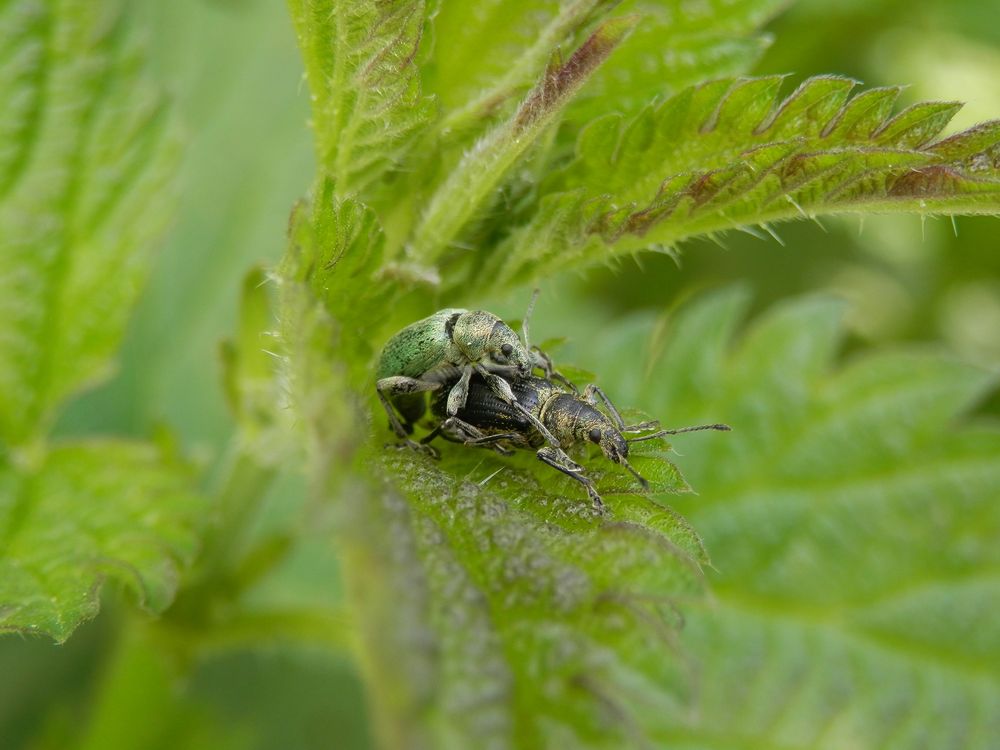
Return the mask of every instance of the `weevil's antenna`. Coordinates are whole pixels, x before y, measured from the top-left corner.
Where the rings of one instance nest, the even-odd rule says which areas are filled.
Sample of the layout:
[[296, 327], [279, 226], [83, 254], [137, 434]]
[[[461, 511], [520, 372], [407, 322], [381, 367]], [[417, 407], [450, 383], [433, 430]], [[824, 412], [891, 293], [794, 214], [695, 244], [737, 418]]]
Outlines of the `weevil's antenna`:
[[626, 443], [631, 443], [654, 439], [668, 435], [707, 430], [731, 431], [731, 427], [725, 424], [708, 424], [681, 428], [660, 430], [650, 434], [633, 438], [626, 439]]
[[529, 322], [532, 315], [535, 304], [540, 292], [540, 288], [535, 288], [533, 292], [527, 309], [522, 322], [522, 333], [525, 347], [525, 351], [530, 351], [529, 336]]

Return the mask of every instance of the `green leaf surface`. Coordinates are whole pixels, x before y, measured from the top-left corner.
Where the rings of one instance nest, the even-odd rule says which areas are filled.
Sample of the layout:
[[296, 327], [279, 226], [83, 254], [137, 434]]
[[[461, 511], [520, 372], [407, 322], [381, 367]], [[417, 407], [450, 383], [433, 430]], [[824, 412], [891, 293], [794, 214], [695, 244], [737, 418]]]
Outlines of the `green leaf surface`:
[[734, 341], [747, 302], [744, 294], [728, 292], [704, 298], [669, 320], [666, 339], [654, 339], [646, 384], [624, 385], [625, 395], [680, 424], [723, 418], [735, 428], [723, 441], [692, 435], [675, 438], [686, 473], [700, 492], [696, 500], [679, 496], [674, 503], [704, 536], [713, 559], [711, 602], [687, 606], [682, 646], [700, 666], [700, 695], [663, 738], [671, 747], [710, 748], [989, 748], [1000, 730], [1000, 629], [993, 613], [1000, 607], [1000, 504], [1000, 428], [958, 419], [995, 384], [995, 377], [931, 351], [882, 352], [835, 365], [842, 305], [815, 297], [785, 305], [759, 319]]
[[[354, 201], [330, 206], [320, 197], [313, 212], [303, 205], [296, 211], [289, 252], [278, 276], [285, 378], [309, 454], [311, 484], [317, 497], [337, 508], [347, 585], [357, 622], [360, 659], [370, 687], [377, 728], [387, 746], [467, 747], [487, 736], [496, 747], [571, 745], [616, 747], [629, 738], [647, 733], [682, 700], [691, 664], [674, 650], [680, 601], [700, 592], [706, 557], [699, 538], [681, 517], [643, 492], [633, 477], [595, 451], [578, 453], [611, 510], [607, 518], [597, 517], [581, 486], [539, 462], [529, 450], [507, 458], [485, 450], [445, 445], [442, 464], [393, 446], [379, 415], [374, 440], [361, 405], [374, 400], [370, 369], [357, 372], [338, 356], [359, 348], [357, 327], [366, 325], [363, 295], [356, 307], [346, 306], [339, 292], [356, 271], [365, 273], [378, 258], [370, 253], [374, 233], [362, 231], [370, 214]], [[662, 441], [638, 443], [632, 457], [658, 494], [689, 491]]]
[[395, 165], [426, 121], [429, 111], [427, 101], [421, 97], [415, 58], [419, 50], [427, 9], [424, 0], [391, 0], [385, 3], [374, 0], [287, 0], [305, 65], [313, 106], [313, 120], [318, 162], [335, 183], [338, 196], [366, 195]]
[[177, 587], [180, 568], [191, 561], [196, 548], [198, 520], [205, 512], [204, 502], [193, 492], [190, 471], [164, 452], [149, 445], [105, 440], [57, 444], [31, 466], [0, 463], [0, 630], [44, 634], [63, 642], [80, 623], [97, 615], [102, 581], [112, 579], [134, 594], [142, 606], [157, 613], [169, 604]]
[[785, 99], [778, 98], [782, 76], [752, 79], [723, 79], [690, 88], [628, 119], [611, 113], [590, 123], [580, 134], [575, 156], [543, 183], [539, 210], [528, 224], [517, 229], [495, 254], [486, 272], [515, 278], [529, 263], [546, 270], [571, 262], [594, 262], [615, 254], [647, 248], [669, 247], [688, 237], [758, 224], [768, 231], [767, 222], [832, 213], [894, 210], [924, 213], [997, 213], [1000, 209], [1000, 126], [995, 121], [943, 139], [939, 134], [960, 105], [949, 102], [929, 102], [911, 106], [893, 117], [890, 113], [899, 89], [874, 89], [850, 97], [856, 82], [835, 76], [809, 79]]
[[548, 482], [559, 473], [540, 465], [529, 453], [516, 459], [498, 458], [487, 451], [457, 447], [447, 451], [441, 465], [405, 450], [387, 448], [371, 459], [398, 488], [348, 500], [352, 534], [344, 540], [352, 565], [366, 564], [365, 600], [386, 596], [373, 619], [358, 624], [370, 643], [368, 671], [376, 690], [388, 683], [412, 692], [396, 707], [411, 731], [433, 747], [466, 747], [484, 741], [491, 747], [617, 747], [646, 733], [662, 717], [678, 710], [692, 666], [675, 648], [681, 602], [700, 591], [705, 554], [697, 534], [672, 510], [635, 494], [635, 486], [616, 492], [599, 479], [611, 513], [605, 519], [594, 514], [585, 495], [571, 480]]
[[163, 97], [143, 79], [141, 56], [122, 17], [110, 6], [79, 0], [44, 3], [15, 0], [0, 5], [0, 53], [5, 61], [0, 78], [0, 277], [0, 440], [13, 444], [29, 441], [42, 433], [59, 401], [106, 374], [147, 267], [146, 260], [170, 215], [170, 183], [179, 148]]

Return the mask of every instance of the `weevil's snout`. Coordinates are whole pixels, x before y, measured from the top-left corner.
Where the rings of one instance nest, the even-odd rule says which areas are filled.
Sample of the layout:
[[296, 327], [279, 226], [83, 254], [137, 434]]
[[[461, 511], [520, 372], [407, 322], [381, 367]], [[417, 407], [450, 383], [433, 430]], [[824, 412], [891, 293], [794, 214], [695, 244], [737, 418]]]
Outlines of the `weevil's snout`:
[[627, 469], [638, 481], [644, 489], [649, 489], [649, 482], [637, 472], [628, 461], [628, 443], [619, 431], [610, 427], [601, 428], [595, 427], [589, 431], [587, 438], [592, 442], [599, 445], [607, 459]]

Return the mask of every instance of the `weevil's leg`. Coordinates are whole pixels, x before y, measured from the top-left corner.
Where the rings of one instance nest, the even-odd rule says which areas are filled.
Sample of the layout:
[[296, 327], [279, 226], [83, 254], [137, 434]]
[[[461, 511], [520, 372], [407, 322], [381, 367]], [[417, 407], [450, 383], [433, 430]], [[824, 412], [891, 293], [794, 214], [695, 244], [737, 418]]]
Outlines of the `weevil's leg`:
[[434, 448], [414, 441], [410, 438], [395, 409], [385, 394], [399, 395], [437, 390], [441, 387], [440, 383], [429, 382], [403, 376], [391, 376], [377, 381], [376, 386], [378, 396], [389, 418], [390, 424], [396, 436], [403, 440], [408, 446], [418, 451], [437, 457], [438, 453]]
[[449, 435], [443, 428], [445, 424], [442, 422], [434, 427], [434, 429], [420, 440], [421, 444], [426, 445], [439, 436], [447, 440], [455, 441], [453, 436]]
[[551, 380], [555, 372], [551, 358], [542, 350], [538, 346], [533, 346], [527, 350], [532, 359], [533, 366], [542, 370], [547, 378]]
[[533, 366], [543, 370], [546, 379], [554, 380], [564, 385], [574, 394], [579, 394], [579, 390], [575, 384], [559, 372], [555, 370], [551, 358], [537, 346], [533, 346], [529, 351], [533, 361]]
[[401, 421], [395, 409], [386, 395], [394, 396], [436, 389], [430, 385], [439, 387], [438, 384], [426, 384], [422, 381], [402, 376], [392, 376], [377, 381], [376, 386], [379, 398], [389, 418], [390, 425], [397, 436], [404, 439], [408, 438], [409, 432]]
[[521, 413], [542, 436], [545, 441], [556, 448], [560, 447], [559, 442], [539, 419], [517, 401], [508, 382], [499, 376], [489, 372], [481, 365], [475, 365], [476, 370], [484, 379], [493, 392]]
[[617, 429], [623, 433], [633, 433], [658, 428], [660, 424], [658, 420], [652, 420], [632, 425], [626, 425], [618, 410], [603, 391], [595, 384], [590, 384], [584, 389], [583, 397], [590, 403], [596, 405], [598, 397], [609, 413]]
[[579, 482], [583, 485], [596, 510], [603, 514], [605, 507], [591, 479], [583, 473], [583, 468], [571, 459], [560, 449], [555, 449], [547, 446], [538, 450], [536, 454], [537, 458], [551, 467], [561, 472]]
[[456, 417], [448, 417], [440, 426], [441, 432], [449, 438], [469, 446], [482, 447], [488, 447], [503, 455], [510, 455], [514, 452], [499, 444], [505, 441], [527, 446], [523, 436], [517, 433], [486, 434], [478, 428]]
[[616, 427], [620, 431], [624, 431], [626, 426], [618, 410], [603, 391], [595, 384], [591, 384], [585, 387], [583, 394], [583, 398], [592, 404], [597, 405], [597, 397], [601, 400], [608, 411]]
[[[453, 422], [458, 419], [453, 417], [440, 422], [430, 433], [420, 440], [421, 445], [426, 445], [439, 436], [451, 442], [466, 444], [471, 444], [468, 435]], [[492, 445], [490, 446], [483, 446], [492, 448], [502, 455], [510, 455], [514, 452], [499, 445]], [[499, 437], [509, 437], [505, 435]]]
[[466, 366], [463, 370], [460, 378], [450, 390], [447, 402], [447, 414], [452, 417], [461, 409], [465, 406], [467, 400], [470, 380], [473, 370], [472, 366]]
[[495, 443], [503, 441], [523, 441], [523, 436], [516, 433], [507, 433], [492, 435], [487, 435], [474, 426], [455, 417], [449, 417], [438, 424], [428, 435], [421, 439], [421, 443], [426, 444], [439, 436], [449, 441], [477, 447], [489, 447], [504, 455], [510, 455], [514, 452]]

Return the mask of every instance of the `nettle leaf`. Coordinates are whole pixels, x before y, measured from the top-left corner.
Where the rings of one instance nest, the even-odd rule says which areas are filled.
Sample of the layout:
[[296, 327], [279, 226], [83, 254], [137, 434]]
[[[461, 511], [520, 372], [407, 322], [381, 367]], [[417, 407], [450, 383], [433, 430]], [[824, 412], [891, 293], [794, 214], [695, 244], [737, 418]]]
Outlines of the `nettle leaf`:
[[995, 745], [1000, 713], [1000, 629], [994, 614], [1000, 606], [1000, 505], [1000, 433], [995, 424], [958, 423], [958, 418], [995, 386], [995, 377], [934, 352], [905, 350], [860, 356], [843, 365], [833, 364], [840, 330], [841, 304], [814, 298], [783, 305], [762, 318], [734, 342], [747, 302], [745, 294], [729, 292], [702, 299], [668, 322], [669, 336], [644, 345], [653, 355], [645, 382], [622, 383], [622, 399], [635, 399], [672, 422], [723, 418], [735, 428], [723, 441], [677, 436], [685, 472], [699, 490], [698, 499], [675, 498], [674, 503], [704, 536], [713, 558], [712, 603], [686, 605], [682, 646], [700, 666], [700, 694], [662, 738], [677, 747], [943, 747], [986, 748]]
[[[404, 324], [453, 302], [426, 291], [497, 292], [520, 277], [580, 266], [643, 248], [667, 249], [689, 236], [799, 216], [845, 210], [996, 211], [998, 128], [992, 124], [939, 141], [955, 104], [919, 105], [892, 117], [895, 89], [851, 95], [854, 82], [832, 77], [812, 79], [780, 101], [781, 77], [716, 80], [652, 102], [653, 80], [666, 73], [738, 70], [762, 41], [752, 31], [776, 6], [771, 2], [629, 4], [650, 13], [608, 19], [615, 2], [542, 3], [524, 38], [492, 27], [526, 15], [525, 2], [454, 4], [426, 11], [415, 3], [296, 2], [292, 4], [314, 97], [321, 170], [311, 197], [293, 212], [288, 251], [278, 273], [282, 371], [309, 456], [312, 491], [338, 511], [345, 577], [357, 618], [360, 658], [371, 693], [375, 728], [386, 747], [611, 747], [698, 735], [711, 722], [687, 711], [683, 686], [699, 684], [677, 639], [677, 609], [701, 590], [702, 545], [686, 523], [599, 456], [582, 454], [613, 514], [594, 518], [581, 489], [525, 452], [506, 458], [460, 446], [445, 446], [441, 463], [390, 447], [371, 381], [373, 333], [414, 311]], [[669, 342], [615, 332], [602, 352], [601, 383], [613, 383], [616, 402], [641, 404], [676, 427], [694, 421], [752, 423], [738, 443], [747, 453], [721, 448], [732, 436], [701, 437], [695, 466], [712, 468], [711, 486], [773, 499], [829, 481], [839, 453], [855, 450], [832, 405], [845, 394], [830, 391], [823, 416], [811, 411], [825, 378], [834, 339], [825, 305], [804, 306], [775, 330], [764, 326], [734, 355], [725, 346], [738, 314], [732, 302], [718, 305], [708, 330], [679, 328]], [[879, 372], [927, 383], [934, 396], [879, 436], [881, 405], [857, 396], [865, 450], [907, 446], [908, 435], [928, 441], [952, 413], [940, 394], [976, 385], [909, 362]], [[635, 461], [663, 493], [688, 489], [662, 443], [642, 446]], [[427, 90], [440, 96], [441, 114], [433, 126], [411, 126], [415, 64]], [[405, 88], [387, 98], [362, 75], [391, 59]], [[657, 357], [648, 369], [635, 366], [636, 351], [663, 351], [692, 383], [687, 391], [664, 374]], [[691, 56], [647, 55], [662, 29], [690, 42]], [[737, 669], [748, 657], [733, 655], [714, 669], [735, 671], [712, 710], [749, 683]], [[829, 452], [782, 429], [820, 424]], [[792, 521], [770, 525], [756, 517], [760, 539], [797, 531]], [[794, 560], [775, 579], [815, 567], [820, 556]], [[354, 106], [367, 98], [385, 108], [375, 117]], [[689, 420], [672, 399], [686, 398], [688, 411], [714, 409]], [[859, 544], [876, 544], [855, 513]], [[802, 485], [785, 485], [781, 455]], [[709, 740], [716, 745], [741, 738], [738, 728]], [[372, 137], [355, 150], [354, 137], [367, 123]], [[732, 527], [731, 549], [753, 548]], [[642, 30], [631, 53], [622, 45], [636, 27]], [[873, 554], [871, 582], [888, 564]], [[810, 579], [812, 595], [835, 588]], [[617, 48], [628, 53], [598, 74]], [[698, 391], [700, 374], [719, 391]]]
[[621, 9], [641, 14], [642, 19], [631, 36], [593, 79], [568, 111], [568, 118], [584, 122], [610, 112], [633, 113], [653, 101], [658, 101], [688, 86], [710, 79], [747, 72], [769, 44], [769, 37], [758, 32], [759, 27], [788, 4], [783, 0], [711, 0], [701, 3], [692, 3], [682, 0], [622, 2]]
[[305, 67], [313, 104], [313, 126], [319, 163], [325, 173], [334, 179], [339, 196], [364, 195], [392, 170], [423, 127], [429, 113], [428, 102], [421, 97], [415, 58], [419, 48], [427, 10], [425, 0], [288, 0]]
[[[346, 301], [339, 297], [351, 262], [359, 273], [378, 261], [366, 218], [371, 212], [349, 200], [315, 213], [302, 204], [293, 217], [290, 249], [278, 273], [284, 378], [307, 445], [313, 491], [337, 509], [346, 582], [353, 587], [361, 661], [372, 693], [376, 727], [388, 746], [467, 746], [487, 741], [496, 746], [553, 745], [612, 747], [649, 733], [681, 704], [691, 665], [674, 647], [681, 602], [700, 591], [706, 557], [698, 537], [680, 516], [643, 493], [631, 475], [597, 455], [580, 454], [610, 509], [608, 518], [597, 517], [579, 485], [541, 463], [528, 451], [508, 458], [462, 446], [444, 445], [442, 463], [389, 445], [392, 434], [366, 425], [363, 407], [375, 397], [370, 369], [339, 359], [348, 351], [359, 355], [358, 332]], [[637, 444], [632, 461], [660, 494], [688, 491], [662, 440]]]
[[29, 440], [51, 419], [54, 408], [65, 397], [108, 373], [111, 356], [122, 335], [127, 316], [147, 269], [147, 258], [170, 216], [170, 183], [180, 150], [163, 97], [142, 79], [140, 55], [120, 15], [85, 1], [49, 3], [13, 0], [0, 7], [0, 31], [6, 61], [0, 79], [0, 304], [0, 439], [13, 443]]
[[548, 480], [529, 466], [538, 462], [528, 454], [518, 461], [463, 447], [446, 452], [442, 464], [390, 447], [369, 458], [396, 487], [347, 500], [352, 533], [344, 538], [351, 563], [379, 573], [365, 582], [365, 597], [389, 596], [360, 628], [379, 643], [368, 664], [374, 684], [412, 691], [401, 708], [405, 727], [434, 747], [617, 747], [643, 736], [679, 707], [692, 666], [675, 648], [680, 603], [701, 590], [701, 565], [707, 560], [697, 535], [676, 513], [630, 491], [606, 494], [611, 516], [595, 517], [584, 494], [574, 485], [548, 489]]
[[80, 623], [97, 615], [102, 581], [112, 578], [133, 593], [142, 606], [157, 613], [169, 604], [177, 587], [180, 570], [192, 560], [196, 547], [198, 518], [205, 513], [204, 503], [192, 490], [192, 475], [181, 463], [154, 446], [120, 441], [96, 440], [55, 445], [31, 465], [0, 464], [0, 630], [49, 635], [63, 642]]
[[591, 262], [638, 249], [672, 246], [689, 236], [825, 213], [893, 210], [925, 213], [993, 213], [1000, 210], [1000, 122], [990, 122], [941, 140], [938, 136], [960, 104], [933, 101], [915, 105], [895, 115], [890, 114], [899, 89], [875, 89], [850, 97], [856, 82], [831, 76], [809, 79], [783, 101], [776, 98], [783, 78], [777, 77], [718, 80], [688, 89], [628, 120], [612, 113], [593, 122], [581, 132], [574, 157], [542, 186], [539, 213], [498, 248], [488, 272], [514, 278], [530, 263], [534, 272], [568, 262]]
[[[276, 277], [282, 289], [285, 311], [278, 314], [284, 325], [300, 318], [302, 330], [285, 331], [279, 335], [285, 343], [305, 341], [314, 335], [327, 339], [338, 353], [337, 360], [348, 368], [356, 385], [362, 382], [367, 386], [371, 374], [368, 368], [374, 343], [372, 338], [392, 309], [401, 289], [400, 276], [409, 281], [421, 271], [399, 263], [390, 272], [382, 266], [386, 237], [375, 211], [356, 199], [338, 199], [334, 180], [324, 179], [309, 200], [300, 202], [293, 210], [289, 225], [289, 238], [291, 246]], [[315, 359], [314, 345], [326, 350], [328, 343], [312, 342], [302, 352]], [[323, 366], [319, 366], [317, 386], [322, 378]]]

